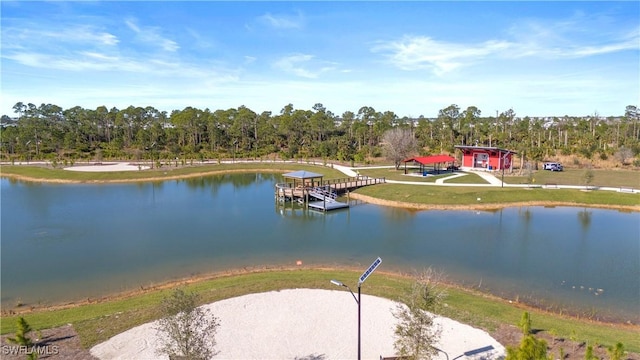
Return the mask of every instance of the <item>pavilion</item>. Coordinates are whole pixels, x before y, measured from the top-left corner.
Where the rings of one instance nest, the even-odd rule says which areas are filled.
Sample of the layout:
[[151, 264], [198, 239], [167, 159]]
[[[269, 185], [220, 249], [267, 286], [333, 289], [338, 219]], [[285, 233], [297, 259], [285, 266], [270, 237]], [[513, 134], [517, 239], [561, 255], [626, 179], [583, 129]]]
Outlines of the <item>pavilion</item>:
[[322, 185], [323, 175], [321, 174], [303, 170], [292, 172], [282, 175], [286, 183], [292, 183], [292, 188], [303, 187], [313, 187]]
[[419, 164], [420, 168], [420, 172], [425, 177], [428, 171], [426, 167], [430, 164], [432, 172], [439, 173], [441, 168], [440, 165], [445, 164], [445, 169], [447, 169], [447, 164], [453, 167], [456, 160], [455, 158], [445, 154], [441, 154], [437, 155], [428, 156], [420, 157], [413, 157], [402, 161], [405, 163], [404, 174], [407, 174], [407, 163], [411, 162], [414, 164]]

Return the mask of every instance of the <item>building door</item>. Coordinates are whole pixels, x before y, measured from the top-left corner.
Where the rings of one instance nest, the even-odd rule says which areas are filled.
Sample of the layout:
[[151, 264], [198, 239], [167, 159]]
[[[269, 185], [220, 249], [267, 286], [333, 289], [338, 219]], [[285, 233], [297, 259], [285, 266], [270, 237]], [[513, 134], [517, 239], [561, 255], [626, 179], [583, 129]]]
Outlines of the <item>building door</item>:
[[485, 168], [487, 167], [488, 159], [488, 154], [484, 153], [475, 153], [474, 156], [474, 163], [473, 167], [476, 168]]

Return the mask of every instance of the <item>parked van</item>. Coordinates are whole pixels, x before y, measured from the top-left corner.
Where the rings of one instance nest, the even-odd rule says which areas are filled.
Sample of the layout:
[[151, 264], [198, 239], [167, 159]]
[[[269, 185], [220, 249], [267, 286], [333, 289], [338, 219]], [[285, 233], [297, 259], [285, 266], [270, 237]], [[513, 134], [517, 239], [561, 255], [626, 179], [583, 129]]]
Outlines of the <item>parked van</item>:
[[563, 167], [561, 163], [555, 162], [547, 162], [543, 164], [543, 168], [544, 170], [557, 171], [563, 171]]

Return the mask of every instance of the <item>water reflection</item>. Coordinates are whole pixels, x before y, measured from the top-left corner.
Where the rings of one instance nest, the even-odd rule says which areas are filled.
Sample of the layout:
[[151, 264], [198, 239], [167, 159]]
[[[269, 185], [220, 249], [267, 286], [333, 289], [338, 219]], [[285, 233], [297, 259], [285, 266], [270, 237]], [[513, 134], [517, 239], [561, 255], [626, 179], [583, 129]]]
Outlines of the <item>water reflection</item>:
[[577, 213], [577, 216], [583, 231], [586, 232], [588, 231], [591, 224], [592, 211], [589, 210], [585, 208]]

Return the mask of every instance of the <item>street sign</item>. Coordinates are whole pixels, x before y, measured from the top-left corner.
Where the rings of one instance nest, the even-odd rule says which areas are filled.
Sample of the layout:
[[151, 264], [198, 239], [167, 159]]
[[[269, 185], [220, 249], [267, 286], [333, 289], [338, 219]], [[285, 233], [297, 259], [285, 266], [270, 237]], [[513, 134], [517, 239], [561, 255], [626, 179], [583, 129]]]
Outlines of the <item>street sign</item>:
[[360, 285], [367, 279], [369, 275], [375, 271], [377, 267], [381, 264], [382, 260], [379, 256], [361, 276], [360, 276], [358, 285]]

